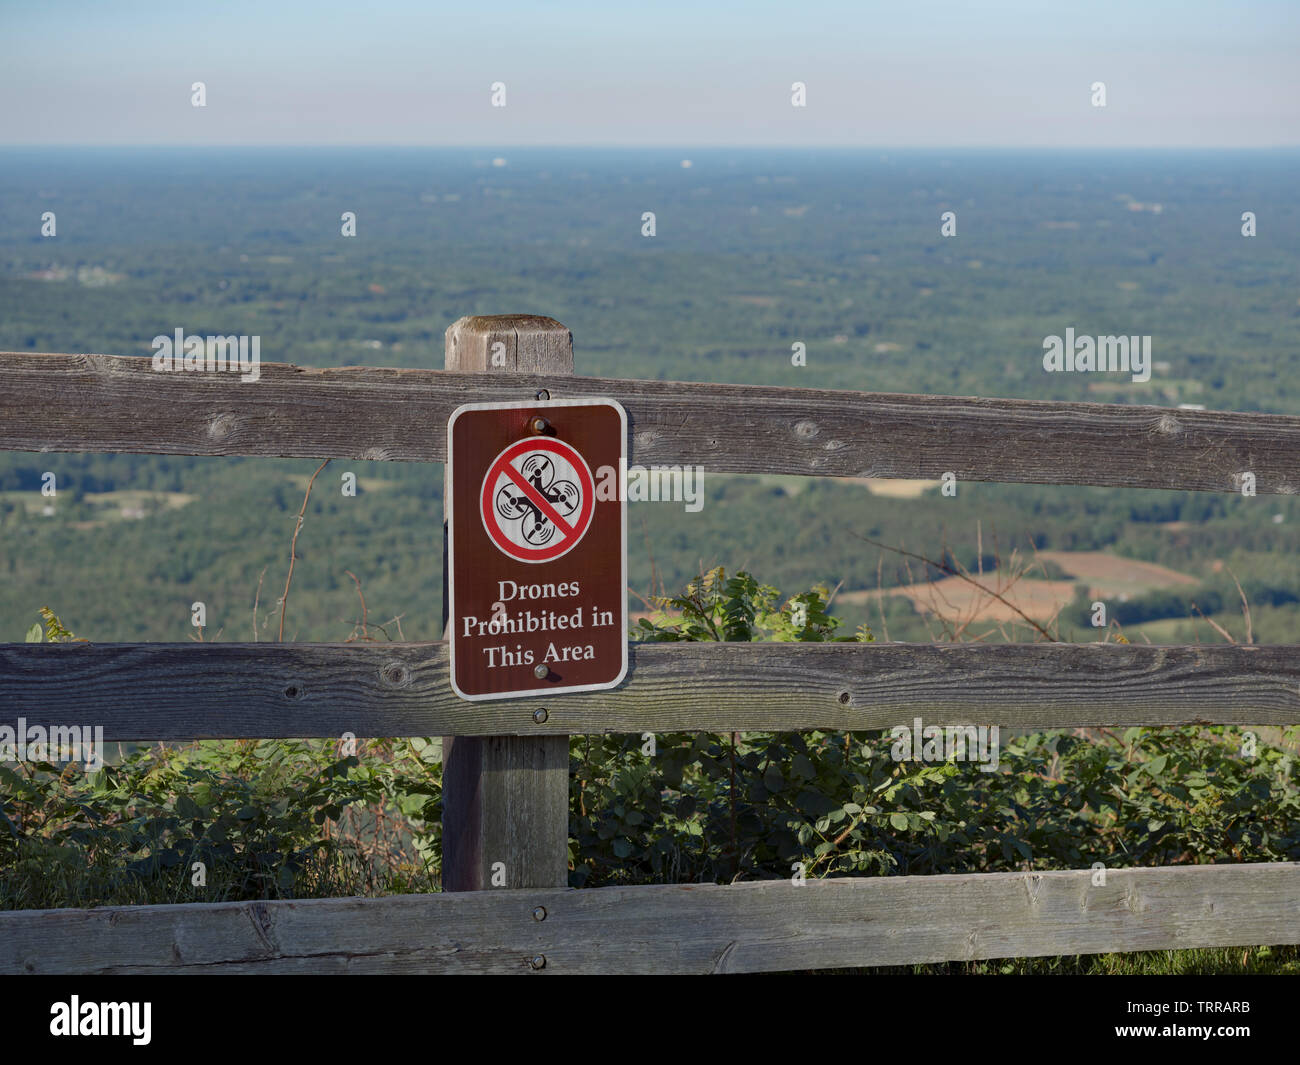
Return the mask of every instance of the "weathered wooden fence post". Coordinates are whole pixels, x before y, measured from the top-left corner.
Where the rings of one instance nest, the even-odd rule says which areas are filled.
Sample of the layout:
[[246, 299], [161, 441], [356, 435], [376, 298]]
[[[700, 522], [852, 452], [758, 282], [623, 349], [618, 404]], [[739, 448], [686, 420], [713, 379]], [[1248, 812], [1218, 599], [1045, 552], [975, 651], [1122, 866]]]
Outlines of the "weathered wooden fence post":
[[[551, 736], [443, 737], [443, 890], [448, 891], [480, 890], [497, 883], [509, 888], [550, 888], [567, 886], [569, 737]], [[573, 374], [572, 334], [562, 324], [550, 318], [528, 315], [463, 317], [446, 330], [446, 370], [473, 373], [533, 373], [566, 377]], [[535, 710], [532, 700], [518, 704], [522, 715]], [[520, 402], [537, 397], [520, 393]], [[448, 579], [444, 564], [444, 590]]]

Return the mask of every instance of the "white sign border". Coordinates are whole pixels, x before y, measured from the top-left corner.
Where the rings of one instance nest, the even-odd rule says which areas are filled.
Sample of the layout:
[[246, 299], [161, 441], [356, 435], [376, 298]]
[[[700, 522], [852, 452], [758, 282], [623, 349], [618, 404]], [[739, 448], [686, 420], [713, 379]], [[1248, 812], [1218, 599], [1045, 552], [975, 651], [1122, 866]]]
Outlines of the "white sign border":
[[[477, 702], [525, 698], [545, 698], [556, 694], [616, 689], [625, 681], [629, 666], [628, 654], [627, 559], [627, 510], [624, 472], [627, 466], [627, 411], [616, 399], [599, 397], [584, 398], [536, 400], [513, 403], [480, 402], [460, 405], [450, 415], [447, 425], [447, 459], [443, 490], [445, 505], [447, 556], [448, 641], [450, 652], [449, 680], [452, 691], [463, 700]], [[495, 410], [526, 410], [575, 406], [610, 406], [618, 412], [620, 423], [619, 475], [621, 606], [623, 636], [620, 671], [614, 680], [595, 684], [470, 695], [460, 690], [456, 683], [456, 640], [454, 541], [453, 485], [455, 460], [452, 430], [459, 416], [468, 411]]]

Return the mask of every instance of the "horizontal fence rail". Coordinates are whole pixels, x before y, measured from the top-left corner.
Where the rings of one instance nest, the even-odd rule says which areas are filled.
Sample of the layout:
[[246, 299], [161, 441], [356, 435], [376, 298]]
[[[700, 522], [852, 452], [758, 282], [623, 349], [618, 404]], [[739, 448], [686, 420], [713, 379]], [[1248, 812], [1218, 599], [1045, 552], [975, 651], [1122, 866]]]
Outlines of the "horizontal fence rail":
[[[511, 373], [260, 365], [260, 381], [241, 383], [236, 373], [155, 373], [148, 358], [0, 353], [0, 450], [446, 462], [446, 419], [463, 402], [611, 396], [629, 410], [629, 462], [740, 473], [923, 478], [1240, 492], [1251, 474], [1258, 494], [1300, 492], [1300, 417], [1151, 407], [589, 378], [537, 371], [549, 361], [568, 366], [569, 333], [550, 318], [464, 318], [448, 331], [456, 366], [485, 366], [489, 340], [506, 343]], [[450, 692], [446, 644], [0, 644], [0, 725], [102, 727], [105, 741], [412, 736], [555, 736], [612, 732], [874, 730], [912, 723], [1030, 728], [1212, 724], [1276, 726], [1300, 723], [1300, 648], [1272, 646], [1142, 646], [1115, 644], [631, 644], [629, 678], [618, 690], [469, 704]], [[1122, 951], [1300, 943], [1300, 864], [1267, 863], [1106, 871], [994, 873], [699, 885], [451, 891], [431, 895], [0, 912], [0, 973], [631, 973], [755, 972]], [[536, 830], [536, 811], [495, 798], [503, 837]], [[557, 799], [562, 824], [566, 782], [563, 739], [558, 739]]]
[[466, 401], [520, 401], [546, 387], [553, 399], [611, 395], [630, 412], [630, 463], [703, 466], [708, 471], [832, 476], [936, 479], [948, 472], [969, 480], [1239, 492], [1244, 472], [1254, 474], [1258, 494], [1300, 492], [1300, 418], [1281, 415], [1182, 410], [1148, 406], [969, 398], [678, 382], [621, 380], [521, 373], [471, 374], [418, 369], [340, 368], [317, 370], [264, 362], [257, 382], [243, 383], [232, 373], [155, 372], [149, 358], [80, 354], [0, 353], [0, 450], [262, 456], [445, 462], [447, 416]]
[[[22, 714], [29, 723], [102, 725], [106, 740], [179, 742], [197, 739], [426, 736], [596, 734], [606, 732], [868, 730], [910, 724], [917, 714], [929, 724], [979, 724], [1034, 728], [1128, 725], [1169, 726], [1203, 723], [1274, 726], [1300, 723], [1300, 648], [1287, 646], [1151, 646], [1112, 644], [899, 644], [721, 643], [631, 644], [629, 680], [614, 691], [467, 703], [450, 692], [446, 644], [184, 644], [0, 644], [0, 725]], [[540, 706], [548, 710], [540, 724], [533, 715]]]
[[1203, 947], [1239, 947], [1300, 943], [1300, 864], [1262, 864], [1107, 870], [1104, 886], [1095, 884], [1092, 871], [911, 876], [713, 885], [611, 887], [593, 890], [510, 890], [342, 899], [164, 905], [94, 909], [0, 912], [0, 973], [251, 973], [731, 973]]

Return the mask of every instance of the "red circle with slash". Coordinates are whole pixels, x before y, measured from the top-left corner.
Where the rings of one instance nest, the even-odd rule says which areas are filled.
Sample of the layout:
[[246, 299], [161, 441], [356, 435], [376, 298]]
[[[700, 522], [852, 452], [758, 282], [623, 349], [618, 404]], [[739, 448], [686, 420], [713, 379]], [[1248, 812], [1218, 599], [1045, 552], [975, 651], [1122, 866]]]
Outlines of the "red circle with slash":
[[537, 437], [518, 441], [502, 451], [487, 469], [480, 495], [480, 512], [485, 530], [499, 550], [515, 560], [539, 564], [557, 559], [576, 547], [590, 527], [595, 501], [594, 480], [587, 464], [579, 452], [570, 445], [555, 438]]

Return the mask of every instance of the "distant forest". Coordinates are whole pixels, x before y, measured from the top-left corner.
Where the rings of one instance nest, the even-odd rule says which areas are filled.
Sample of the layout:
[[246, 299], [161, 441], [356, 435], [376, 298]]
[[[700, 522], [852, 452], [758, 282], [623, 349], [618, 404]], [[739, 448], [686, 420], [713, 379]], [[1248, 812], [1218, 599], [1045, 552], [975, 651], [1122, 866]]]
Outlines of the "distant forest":
[[[158, 333], [259, 334], [263, 360], [313, 365], [441, 366], [444, 328], [463, 314], [530, 312], [551, 315], [573, 329], [579, 374], [1168, 405], [1299, 414], [1300, 220], [1294, 201], [1295, 153], [695, 152], [687, 169], [679, 152], [510, 152], [498, 166], [487, 151], [6, 151], [0, 154], [0, 350], [145, 354]], [[1258, 641], [1300, 641], [1300, 582], [1285, 561], [1296, 556], [1300, 512], [1291, 498], [962, 484], [956, 498], [879, 496], [860, 483], [706, 474], [707, 504], [698, 514], [668, 503], [629, 507], [629, 582], [641, 597], [717, 564], [752, 570], [792, 594], [820, 581], [840, 593], [835, 612], [904, 640], [933, 635], [911, 599], [854, 595], [942, 576], [862, 538], [988, 572], [1054, 553], [1023, 578], [1080, 584], [1060, 613], [1063, 634], [1087, 639], [1091, 588], [1058, 552], [1102, 552], [1175, 570], [1167, 586], [1138, 585], [1110, 597], [1111, 615], [1132, 638], [1221, 640], [1202, 614], [1242, 636], [1240, 582]], [[207, 604], [207, 639], [251, 640], [255, 596], [265, 616], [282, 591], [290, 536], [314, 462], [0, 453], [0, 640], [19, 640], [46, 604], [76, 633], [98, 640], [177, 640], [191, 634], [190, 603]], [[344, 640], [360, 617], [359, 580], [370, 616], [410, 639], [438, 639], [441, 604], [441, 467], [336, 461], [317, 480], [300, 543], [285, 638]], [[1154, 372], [1146, 384], [1118, 375], [1044, 374], [1042, 340], [1070, 326], [1082, 333], [1152, 335]], [[339, 493], [342, 472], [358, 474], [357, 498]], [[940, 237], [942, 212], [956, 212], [957, 236]], [[1258, 236], [1241, 236], [1243, 210], [1258, 216]], [[39, 218], [57, 214], [57, 237], [41, 238]], [[342, 212], [356, 212], [357, 236], [340, 235]], [[656, 236], [640, 235], [644, 211], [656, 213]], [[41, 496], [43, 473], [56, 474], [57, 496]], [[807, 345], [807, 366], [791, 365], [794, 343]]]

